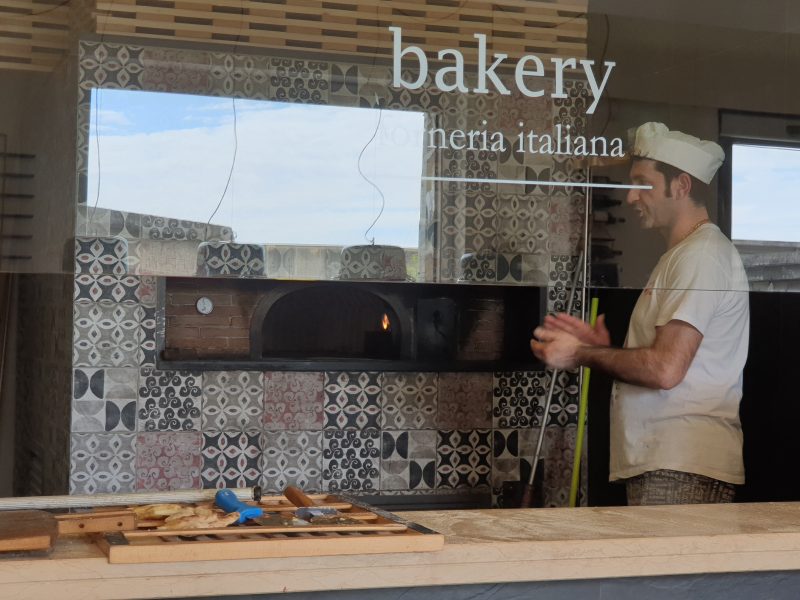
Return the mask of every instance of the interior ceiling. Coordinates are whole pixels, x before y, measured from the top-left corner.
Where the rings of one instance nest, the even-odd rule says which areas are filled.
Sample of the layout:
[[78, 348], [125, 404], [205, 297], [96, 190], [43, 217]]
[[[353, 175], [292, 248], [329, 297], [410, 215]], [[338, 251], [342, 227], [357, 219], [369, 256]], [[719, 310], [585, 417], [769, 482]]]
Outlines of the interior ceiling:
[[[800, 33], [800, 4], [795, 0], [760, 0], [756, 2], [742, 0], [588, 0], [588, 12], [595, 17], [604, 15], [630, 18], [645, 21], [668, 23], [678, 26], [683, 25], [703, 25], [714, 28], [776, 33]], [[642, 27], [642, 34], [646, 37], [647, 27]]]
[[462, 49], [467, 62], [474, 62], [475, 33], [486, 33], [490, 52], [504, 52], [513, 60], [527, 54], [535, 54], [544, 60], [554, 56], [584, 58], [586, 54], [588, 0], [499, 0], [492, 2], [475, 0], [71, 0], [0, 0], [0, 69], [50, 70], [59, 62], [78, 34], [87, 32], [108, 36], [119, 36], [244, 47], [267, 48], [340, 55], [392, 55], [392, 36], [388, 26], [402, 26], [404, 44], [414, 44], [433, 56], [442, 48]]

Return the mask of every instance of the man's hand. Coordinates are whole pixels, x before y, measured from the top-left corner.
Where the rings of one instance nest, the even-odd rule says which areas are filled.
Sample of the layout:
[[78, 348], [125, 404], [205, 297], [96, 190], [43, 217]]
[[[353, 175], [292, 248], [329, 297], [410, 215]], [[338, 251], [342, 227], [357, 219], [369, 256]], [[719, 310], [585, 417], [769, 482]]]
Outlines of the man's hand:
[[605, 347], [610, 346], [610, 335], [608, 330], [605, 325], [605, 315], [600, 315], [597, 319], [594, 327], [580, 319], [565, 313], [558, 313], [560, 314], [546, 316], [543, 324], [546, 329], [562, 331], [573, 336], [583, 343], [592, 346], [600, 346]]
[[578, 350], [585, 344], [572, 334], [562, 330], [545, 326], [539, 326], [533, 332], [534, 339], [530, 340], [530, 347], [535, 356], [541, 360], [550, 368], [565, 370], [578, 366]]

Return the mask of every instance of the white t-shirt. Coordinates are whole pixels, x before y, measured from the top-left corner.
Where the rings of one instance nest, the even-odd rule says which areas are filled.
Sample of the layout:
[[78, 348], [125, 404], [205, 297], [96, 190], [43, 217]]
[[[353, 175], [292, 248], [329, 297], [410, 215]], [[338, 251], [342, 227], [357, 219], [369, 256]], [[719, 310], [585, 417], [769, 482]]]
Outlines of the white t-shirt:
[[624, 347], [632, 348], [652, 346], [656, 336], [656, 328], [674, 320], [686, 322], [703, 334], [702, 341], [683, 381], [671, 390], [656, 390], [615, 381], [611, 404], [610, 480], [624, 479], [657, 469], [667, 469], [693, 473], [736, 484], [744, 483], [744, 473], [739, 405], [742, 394], [742, 372], [747, 356], [749, 333], [749, 306], [747, 278], [738, 251], [714, 224], [705, 224], [661, 257], [634, 309]]

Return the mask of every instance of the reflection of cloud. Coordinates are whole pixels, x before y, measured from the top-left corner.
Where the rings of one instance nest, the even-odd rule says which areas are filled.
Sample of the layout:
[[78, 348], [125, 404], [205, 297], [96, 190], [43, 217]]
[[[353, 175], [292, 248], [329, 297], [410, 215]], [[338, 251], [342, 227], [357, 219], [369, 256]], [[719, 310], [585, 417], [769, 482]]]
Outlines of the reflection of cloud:
[[[282, 110], [263, 109], [271, 103], [237, 100], [238, 153], [230, 188], [214, 221], [232, 226], [240, 241], [267, 243], [349, 244], [363, 242], [363, 234], [379, 211], [380, 196], [357, 173], [357, 158], [373, 132], [379, 114], [373, 110], [283, 104]], [[100, 137], [102, 182], [99, 206], [148, 214], [164, 214], [205, 223], [220, 200], [230, 169], [234, 145], [231, 102], [221, 102], [216, 124], [183, 129], [167, 124], [159, 132]], [[383, 111], [381, 133], [363, 154], [362, 170], [386, 195], [386, 211], [370, 234], [379, 243], [418, 246], [423, 115], [405, 112]], [[97, 174], [90, 172], [88, 198], [95, 197]], [[94, 155], [89, 158], [90, 169], [96, 166]], [[150, 131], [152, 126], [144, 126], [139, 130]]]
[[786, 241], [800, 241], [800, 155], [800, 151], [792, 148], [735, 145], [733, 150], [732, 237], [741, 240]]
[[[132, 124], [126, 114], [121, 111], [102, 109], [97, 113], [97, 123], [101, 131], [106, 134], [117, 133], [126, 131]], [[94, 122], [91, 124], [94, 126]]]

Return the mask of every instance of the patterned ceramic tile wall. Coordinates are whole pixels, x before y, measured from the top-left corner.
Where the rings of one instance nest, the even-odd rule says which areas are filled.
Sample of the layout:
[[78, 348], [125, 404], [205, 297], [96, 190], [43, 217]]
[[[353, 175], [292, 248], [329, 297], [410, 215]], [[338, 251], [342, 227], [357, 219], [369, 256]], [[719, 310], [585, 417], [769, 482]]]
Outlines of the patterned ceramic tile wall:
[[[542, 373], [266, 373], [250, 372], [180, 373], [155, 370], [155, 282], [153, 275], [192, 275], [196, 267], [197, 245], [206, 240], [232, 240], [230, 229], [160, 217], [85, 207], [78, 210], [74, 299], [71, 488], [110, 492], [114, 486], [152, 489], [249, 484], [257, 480], [273, 491], [291, 483], [310, 489], [407, 491], [494, 488], [525, 475], [525, 460], [541, 429], [546, 376]], [[389, 70], [384, 67], [85, 42], [80, 46], [79, 174], [86, 179], [89, 120], [89, 90], [100, 86], [357, 106], [375, 106], [426, 111], [426, 126], [470, 128], [485, 118], [513, 138], [521, 125], [540, 132], [569, 124], [574, 134], [586, 128], [581, 109], [588, 95], [584, 85], [567, 81], [568, 99], [441, 94], [433, 88], [392, 90]], [[548, 310], [563, 310], [585, 218], [585, 199], [579, 186], [426, 184], [423, 193], [419, 266], [425, 280], [548, 285]], [[568, 182], [585, 182], [585, 172], [571, 161], [506, 151], [427, 151], [423, 168], [426, 174]], [[546, 429], [544, 454], [549, 505], [564, 501], [566, 465], [577, 412], [577, 382], [574, 373], [560, 376]], [[310, 249], [299, 256], [295, 247], [265, 247], [263, 260], [268, 277], [293, 278], [339, 273], [339, 252], [330, 248]], [[479, 277], [463, 276], [462, 255], [479, 253], [490, 264]], [[89, 458], [94, 451], [109, 463], [96, 466]]]

